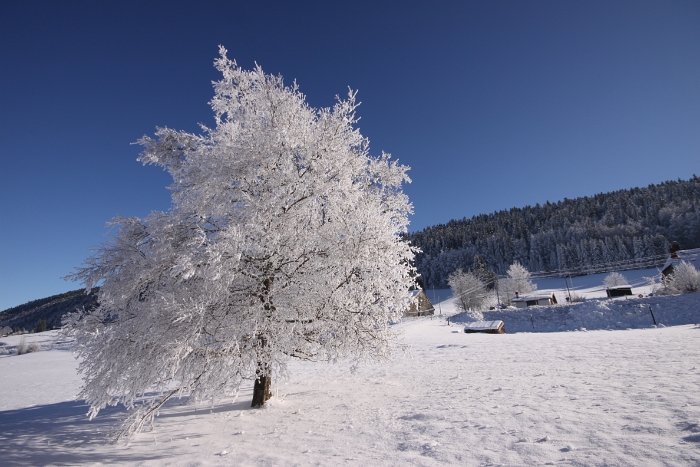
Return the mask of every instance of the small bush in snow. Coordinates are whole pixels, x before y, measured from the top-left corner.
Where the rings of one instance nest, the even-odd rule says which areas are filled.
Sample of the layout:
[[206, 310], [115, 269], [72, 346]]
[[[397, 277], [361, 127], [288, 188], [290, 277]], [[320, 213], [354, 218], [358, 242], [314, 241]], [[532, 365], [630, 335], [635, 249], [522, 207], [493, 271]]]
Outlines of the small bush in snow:
[[585, 301], [585, 297], [574, 292], [575, 293], [571, 293], [570, 300], [571, 303], [578, 303], [583, 302]]
[[700, 272], [691, 264], [683, 260], [680, 264], [674, 267], [674, 271], [671, 277], [670, 286], [674, 291], [681, 293], [690, 293], [700, 291]]
[[9, 354], [9, 351], [7, 349], [4, 345], [0, 345], [0, 355], [5, 355]]
[[627, 281], [623, 275], [617, 272], [612, 272], [605, 277], [603, 284], [606, 288], [610, 288], [618, 286], [628, 285]]
[[651, 286], [650, 296], [659, 296], [672, 295], [677, 293], [672, 286], [672, 276], [666, 276], [660, 275], [660, 281], [657, 282], [656, 278], [648, 277], [643, 278], [647, 281], [647, 285]]
[[29, 344], [27, 348], [27, 353], [35, 352], [40, 350], [41, 349], [41, 345], [37, 342], [33, 342]]
[[644, 276], [643, 279], [645, 284], [653, 288], [658, 286], [657, 278], [655, 277]]
[[21, 355], [27, 353], [28, 347], [28, 345], [25, 337], [22, 337], [16, 349], [17, 355]]

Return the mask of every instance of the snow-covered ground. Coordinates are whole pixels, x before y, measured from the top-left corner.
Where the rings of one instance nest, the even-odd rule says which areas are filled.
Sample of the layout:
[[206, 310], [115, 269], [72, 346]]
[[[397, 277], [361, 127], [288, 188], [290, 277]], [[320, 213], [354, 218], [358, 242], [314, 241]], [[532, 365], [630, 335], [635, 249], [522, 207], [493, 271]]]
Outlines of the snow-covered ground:
[[[483, 320], [503, 320], [508, 333], [520, 332], [558, 332], [582, 330], [611, 330], [642, 329], [657, 326], [658, 327], [700, 323], [700, 294], [688, 294], [677, 296], [664, 296], [639, 298], [593, 299], [580, 303], [560, 305], [531, 307], [524, 309], [512, 309], [483, 311]], [[457, 324], [474, 320], [465, 314], [458, 314], [450, 319]], [[452, 304], [448, 302], [445, 308]]]
[[[50, 332], [26, 336], [29, 341], [42, 340], [42, 350], [27, 355], [0, 355], [0, 466], [48, 465], [241, 466], [351, 465], [372, 466], [416, 465], [511, 466], [552, 465], [602, 466], [661, 466], [700, 465], [700, 326], [694, 324], [629, 330], [574, 332], [520, 333], [501, 335], [463, 334], [459, 325], [448, 326], [444, 317], [455, 312], [451, 299], [441, 303], [443, 317], [409, 319], [396, 325], [411, 351], [397, 354], [392, 362], [361, 367], [353, 376], [346, 365], [292, 363], [290, 379], [276, 382], [275, 396], [265, 409], [250, 409], [251, 386], [244, 387], [238, 399], [194, 407], [170, 404], [161, 411], [152, 432], [139, 434], [127, 445], [105, 444], [104, 437], [125, 413], [121, 408], [106, 409], [93, 422], [86, 419], [87, 406], [73, 398], [81, 386], [72, 354]], [[695, 310], [696, 322], [700, 323], [700, 293], [670, 298], [665, 306], [668, 318], [674, 316], [674, 309]], [[9, 347], [18, 345], [20, 337], [0, 338]], [[696, 302], [682, 304], [692, 296]]]
[[[503, 320], [508, 333], [521, 332], [558, 332], [582, 330], [610, 330], [650, 328], [656, 325], [665, 326], [700, 323], [700, 294], [691, 294], [671, 296], [653, 295], [653, 291], [659, 287], [657, 276], [656, 283], [649, 280], [660, 273], [655, 269], [621, 271], [632, 287], [633, 295], [609, 299], [606, 295], [603, 280], [607, 274], [596, 274], [569, 279], [569, 290], [566, 289], [566, 281], [561, 278], [534, 279], [538, 291], [554, 293], [558, 301], [558, 305], [529, 307], [525, 309], [508, 308], [503, 310], [497, 309], [483, 312], [483, 320]], [[472, 321], [476, 318], [458, 312], [456, 301], [449, 290], [428, 291], [429, 296], [437, 301], [436, 313], [451, 317], [453, 323], [462, 323]], [[569, 292], [584, 298], [583, 302], [567, 304], [566, 299]], [[490, 303], [495, 305], [496, 299], [494, 295]]]
[[[533, 279], [532, 281], [537, 287], [537, 292], [554, 293], [559, 303], [564, 304], [570, 293], [581, 296], [588, 300], [607, 298], [603, 282], [608, 273], [603, 273], [567, 278], [554, 277]], [[635, 296], [641, 294], [646, 296], [660, 286], [660, 271], [654, 268], [647, 269], [624, 271], [619, 271], [627, 280]], [[430, 289], [425, 292], [436, 308], [436, 315], [441, 313], [449, 315], [457, 313], [456, 304], [452, 298], [452, 291], [448, 289]], [[493, 306], [497, 303], [495, 294], [490, 301]]]
[[[568, 278], [566, 279], [557, 277], [534, 279], [533, 282], [538, 286], [538, 290], [549, 292], [554, 292], [560, 302], [563, 303], [569, 292], [579, 294], [589, 299], [596, 298], [605, 298], [606, 294], [603, 282], [608, 273], [602, 273]], [[660, 280], [660, 271], [654, 268], [647, 269], [624, 271], [619, 271], [627, 280], [632, 289], [635, 294], [649, 294], [655, 286], [650, 283], [651, 280], [655, 281], [657, 287]], [[567, 281], [569, 289], [567, 291]]]

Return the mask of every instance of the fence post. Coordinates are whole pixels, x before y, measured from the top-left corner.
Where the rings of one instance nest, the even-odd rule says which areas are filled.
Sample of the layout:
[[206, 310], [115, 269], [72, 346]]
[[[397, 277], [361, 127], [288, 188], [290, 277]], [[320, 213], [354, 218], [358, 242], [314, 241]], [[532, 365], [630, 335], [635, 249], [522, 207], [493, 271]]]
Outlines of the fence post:
[[656, 324], [657, 326], [657, 323], [654, 316], [653, 311], [651, 306], [649, 306], [649, 309], [655, 326]]

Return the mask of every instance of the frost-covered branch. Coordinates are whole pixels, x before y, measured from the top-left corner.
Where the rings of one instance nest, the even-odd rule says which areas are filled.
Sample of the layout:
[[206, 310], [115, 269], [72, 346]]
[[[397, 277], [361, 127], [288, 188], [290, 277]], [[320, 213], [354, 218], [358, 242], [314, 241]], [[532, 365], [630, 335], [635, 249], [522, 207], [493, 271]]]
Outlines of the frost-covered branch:
[[408, 304], [407, 291], [413, 282], [411, 263], [416, 250], [397, 235], [405, 231], [412, 206], [401, 190], [408, 169], [386, 155], [370, 157], [368, 142], [353, 125], [357, 122], [355, 92], [328, 109], [310, 108], [296, 85], [285, 86], [281, 77], [264, 74], [260, 67], [245, 72], [222, 51], [216, 65], [224, 77], [214, 84], [215, 95], [211, 102], [217, 125], [200, 136], [161, 127], [154, 138], [142, 137], [141, 163], [160, 165], [172, 175], [172, 207], [166, 212], [155, 212], [144, 218], [114, 218], [114, 236], [71, 275], [88, 288], [100, 284], [98, 309], [73, 315], [65, 332], [74, 337], [84, 380], [81, 396], [90, 404], [92, 417], [107, 405], [122, 404], [135, 411], [121, 431], [126, 438], [150, 422], [165, 401], [175, 395], [186, 395], [191, 401], [210, 400], [236, 393], [243, 380], [264, 380], [285, 373], [289, 358], [332, 361], [349, 359], [355, 363], [389, 356], [396, 340], [389, 323], [397, 319]]

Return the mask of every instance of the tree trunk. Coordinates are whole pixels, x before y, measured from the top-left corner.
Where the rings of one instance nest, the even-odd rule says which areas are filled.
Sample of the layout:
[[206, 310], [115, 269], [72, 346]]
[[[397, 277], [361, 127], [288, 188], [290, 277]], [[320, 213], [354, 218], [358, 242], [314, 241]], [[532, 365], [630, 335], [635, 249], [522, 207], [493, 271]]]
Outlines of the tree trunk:
[[[271, 375], [269, 365], [262, 362], [258, 361], [258, 367], [256, 371], [256, 379], [254, 385], [253, 394], [252, 407], [261, 407], [272, 397], [271, 388]], [[263, 304], [264, 309], [268, 318], [275, 312], [275, 308], [272, 302], [270, 294], [274, 280], [274, 274], [265, 278], [262, 283], [263, 289], [260, 298]], [[264, 349], [267, 345], [267, 338], [263, 335], [259, 333], [258, 337], [260, 349]], [[273, 267], [269, 262], [265, 269], [267, 272]]]
[[268, 373], [262, 376], [262, 364], [259, 367], [257, 380], [255, 380], [253, 392], [252, 407], [261, 407], [272, 397], [271, 388], [271, 375]]

